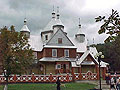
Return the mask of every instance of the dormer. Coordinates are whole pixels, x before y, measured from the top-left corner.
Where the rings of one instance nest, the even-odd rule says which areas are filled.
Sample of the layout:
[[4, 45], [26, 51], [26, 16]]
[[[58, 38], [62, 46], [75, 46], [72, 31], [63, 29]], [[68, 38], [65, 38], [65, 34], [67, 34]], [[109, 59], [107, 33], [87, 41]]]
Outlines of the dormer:
[[51, 38], [53, 36], [53, 32], [54, 31], [51, 30], [47, 31], [41, 32], [41, 36], [43, 43], [47, 43]]

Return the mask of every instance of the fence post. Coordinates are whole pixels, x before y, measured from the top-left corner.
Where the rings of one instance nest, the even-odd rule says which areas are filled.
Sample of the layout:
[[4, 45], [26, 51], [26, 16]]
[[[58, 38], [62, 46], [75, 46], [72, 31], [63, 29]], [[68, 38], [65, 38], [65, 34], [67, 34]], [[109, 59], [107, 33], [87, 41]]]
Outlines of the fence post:
[[32, 74], [32, 81], [34, 84], [35, 81], [35, 77], [33, 72]]
[[82, 76], [81, 67], [79, 67], [79, 80], [82, 80]]
[[17, 79], [16, 75], [16, 73], [13, 77], [14, 82], [15, 84]]
[[66, 80], [67, 82], [71, 81], [69, 79], [69, 73], [67, 73]]
[[50, 74], [50, 78], [49, 76], [50, 82], [52, 82], [53, 77], [51, 72]]
[[75, 79], [74, 68], [73, 66], [72, 68], [72, 81], [76, 80]]
[[103, 80], [105, 80], [106, 72], [106, 67], [104, 67], [103, 70]]
[[97, 64], [96, 66], [96, 70], [97, 76], [97, 80], [99, 80], [99, 68]]

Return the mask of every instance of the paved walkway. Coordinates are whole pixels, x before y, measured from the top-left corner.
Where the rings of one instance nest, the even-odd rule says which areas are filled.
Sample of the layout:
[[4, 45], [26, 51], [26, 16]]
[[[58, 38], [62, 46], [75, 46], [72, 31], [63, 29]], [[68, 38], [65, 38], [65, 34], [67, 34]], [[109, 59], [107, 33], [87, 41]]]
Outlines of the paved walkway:
[[[97, 86], [94, 88], [99, 89], [99, 81], [75, 81], [78, 83], [86, 83], [95, 84]], [[102, 90], [110, 90], [110, 85], [107, 85], [105, 81], [106, 80], [102, 80], [101, 84]]]

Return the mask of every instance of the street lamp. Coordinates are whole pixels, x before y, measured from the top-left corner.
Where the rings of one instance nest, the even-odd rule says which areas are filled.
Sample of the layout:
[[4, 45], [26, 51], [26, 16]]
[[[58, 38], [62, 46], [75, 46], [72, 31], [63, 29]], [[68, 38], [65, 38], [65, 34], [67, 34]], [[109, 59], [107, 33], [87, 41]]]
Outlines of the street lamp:
[[8, 79], [7, 70], [4, 69], [4, 76], [6, 80], [6, 84], [5, 85], [4, 90], [7, 90], [8, 86]]
[[102, 52], [98, 52], [100, 53], [97, 53], [96, 58], [98, 59], [99, 65], [99, 80], [100, 90], [102, 90], [101, 85], [101, 76], [100, 65], [101, 59], [104, 58], [104, 55], [102, 55]]
[[7, 82], [7, 71], [8, 70], [4, 69], [4, 76]]

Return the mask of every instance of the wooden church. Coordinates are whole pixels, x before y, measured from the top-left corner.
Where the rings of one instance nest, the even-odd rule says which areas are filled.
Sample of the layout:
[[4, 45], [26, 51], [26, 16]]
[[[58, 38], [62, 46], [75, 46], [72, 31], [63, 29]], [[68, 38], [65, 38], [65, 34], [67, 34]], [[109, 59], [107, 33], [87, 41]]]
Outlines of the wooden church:
[[[59, 75], [63, 74], [67, 74], [67, 73], [72, 75], [75, 74], [79, 74], [83, 75], [83, 78], [87, 77], [84, 75], [93, 74], [98, 75], [99, 73], [98, 61], [95, 57], [96, 54], [98, 53], [95, 47], [88, 47], [87, 42], [86, 35], [82, 31], [80, 23], [79, 22], [78, 29], [78, 33], [76, 33], [73, 37], [69, 37], [65, 31], [64, 29], [65, 27], [60, 18], [60, 16], [59, 12], [56, 13], [53, 9], [52, 16], [52, 17], [50, 21], [46, 26], [41, 32], [40, 35], [31, 35], [29, 28], [27, 26], [27, 22], [26, 18], [24, 21], [24, 25], [20, 31], [21, 32], [25, 34], [29, 37], [29, 43], [34, 51], [35, 61], [35, 63], [33, 67], [30, 67], [30, 71], [26, 74], [32, 74], [30, 73], [46, 75], [50, 74], [50, 73]], [[101, 64], [101, 70], [102, 76], [104, 76], [106, 72], [108, 64], [102, 61]]]

